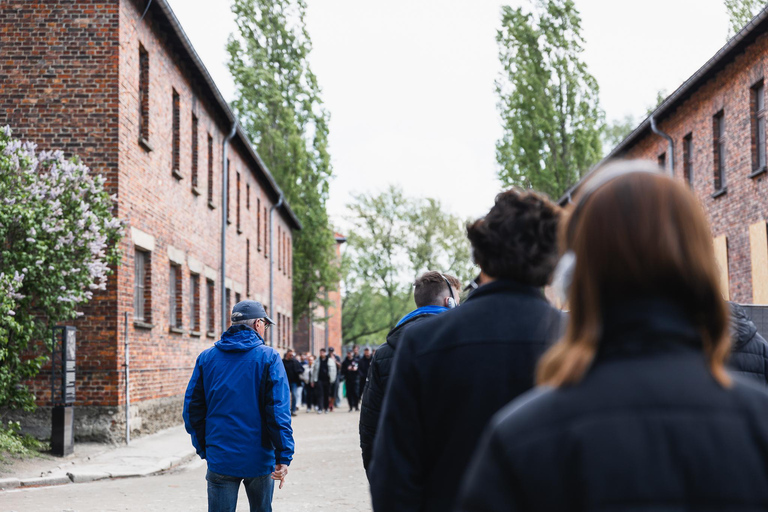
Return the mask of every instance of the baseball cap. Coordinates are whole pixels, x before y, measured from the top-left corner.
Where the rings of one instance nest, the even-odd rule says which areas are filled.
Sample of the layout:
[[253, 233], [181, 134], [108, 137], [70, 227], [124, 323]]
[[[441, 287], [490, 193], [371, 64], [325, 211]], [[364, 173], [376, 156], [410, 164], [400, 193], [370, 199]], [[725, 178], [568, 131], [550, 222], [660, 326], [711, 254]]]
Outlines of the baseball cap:
[[261, 303], [253, 300], [243, 300], [235, 305], [232, 309], [231, 316], [231, 320], [234, 322], [242, 320], [257, 319], [265, 319], [270, 324], [274, 325], [275, 323], [266, 313], [265, 309]]

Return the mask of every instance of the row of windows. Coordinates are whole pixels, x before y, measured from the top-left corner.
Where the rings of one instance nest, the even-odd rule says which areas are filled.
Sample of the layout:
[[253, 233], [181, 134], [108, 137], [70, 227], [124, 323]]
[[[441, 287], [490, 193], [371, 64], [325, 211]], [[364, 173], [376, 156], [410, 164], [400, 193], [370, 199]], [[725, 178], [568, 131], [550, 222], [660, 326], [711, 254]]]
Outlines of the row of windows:
[[[215, 333], [215, 305], [216, 289], [214, 280], [204, 279], [200, 274], [191, 273], [189, 279], [187, 325], [190, 332], [198, 334], [205, 330], [211, 334]], [[152, 276], [151, 253], [137, 248], [135, 252], [134, 295], [134, 321], [146, 327], [152, 327]], [[173, 332], [183, 332], [183, 319], [184, 304], [183, 297], [183, 274], [181, 265], [169, 262], [169, 291], [168, 295], [169, 317], [169, 326]], [[291, 339], [290, 317], [278, 313], [278, 346], [288, 347]], [[246, 268], [246, 295], [250, 297], [250, 242], [248, 239], [246, 246], [247, 263]], [[226, 307], [229, 312], [233, 306], [231, 289], [226, 288]], [[237, 292], [234, 295], [234, 305], [242, 300], [241, 294]], [[205, 287], [205, 297], [203, 297], [203, 283]], [[226, 326], [231, 323], [228, 316]]]
[[[764, 82], [761, 80], [750, 88], [750, 125], [751, 147], [751, 171], [750, 178], [766, 170], [766, 119]], [[721, 110], [712, 117], [713, 184], [714, 195], [723, 194], [727, 189], [726, 173], [727, 167], [727, 152], [726, 121], [725, 110]], [[693, 132], [685, 135], [682, 140], [682, 154], [683, 178], [692, 188], [694, 182], [693, 149]], [[666, 152], [658, 155], [658, 163], [661, 167], [665, 167], [666, 161]]]
[[[141, 44], [139, 50], [139, 143], [148, 150], [152, 150], [149, 144], [149, 54]], [[180, 168], [181, 139], [180, 135], [181, 115], [181, 98], [176, 90], [172, 88], [172, 175], [178, 179], [183, 179], [183, 174]], [[191, 187], [194, 194], [199, 196], [199, 121], [196, 115], [191, 113]], [[262, 246], [266, 249], [269, 243], [267, 205], [262, 206], [260, 196], [256, 200], [257, 251], [262, 252]], [[213, 136], [207, 133], [207, 196], [208, 204], [211, 209], [215, 208], [213, 193], [214, 169], [214, 157]], [[290, 239], [285, 232], [285, 238], [279, 237], [278, 250], [281, 255], [278, 259], [279, 268], [286, 269], [283, 273], [290, 278]], [[241, 174], [238, 170], [236, 177], [235, 203], [236, 207], [235, 220], [238, 234], [242, 234], [241, 197]], [[226, 163], [227, 187], [226, 193], [227, 201], [227, 222], [231, 224], [230, 213], [230, 185], [231, 181], [230, 168], [230, 159]], [[245, 209], [251, 211], [251, 190], [250, 183], [245, 184]], [[263, 258], [269, 258], [265, 249]]]

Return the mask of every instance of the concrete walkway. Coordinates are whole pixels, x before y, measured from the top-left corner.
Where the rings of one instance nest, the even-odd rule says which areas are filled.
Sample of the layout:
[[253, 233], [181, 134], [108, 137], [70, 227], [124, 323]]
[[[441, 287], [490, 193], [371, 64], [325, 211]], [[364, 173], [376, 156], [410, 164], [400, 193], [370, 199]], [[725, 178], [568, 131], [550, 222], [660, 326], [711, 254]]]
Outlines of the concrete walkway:
[[121, 478], [151, 475], [171, 468], [192, 460], [196, 455], [189, 438], [183, 427], [179, 426], [158, 433], [133, 440], [130, 445], [114, 446], [88, 444], [83, 451], [76, 448], [74, 456], [59, 459], [48, 456], [24, 461], [10, 468], [11, 474], [7, 476], [0, 474], [0, 491], [22, 487], [35, 487], [88, 482], [112, 478]]

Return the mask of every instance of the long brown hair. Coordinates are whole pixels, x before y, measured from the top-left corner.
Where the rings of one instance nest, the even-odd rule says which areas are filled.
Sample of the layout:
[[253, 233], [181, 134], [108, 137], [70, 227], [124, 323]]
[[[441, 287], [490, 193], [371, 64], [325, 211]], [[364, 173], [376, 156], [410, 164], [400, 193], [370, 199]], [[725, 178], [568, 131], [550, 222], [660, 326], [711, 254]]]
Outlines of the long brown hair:
[[[570, 317], [564, 338], [547, 352], [539, 363], [537, 383], [558, 387], [576, 383], [583, 377], [594, 359], [602, 334], [604, 305], [636, 296], [652, 296], [674, 301], [685, 309], [701, 334], [704, 351], [714, 378], [725, 387], [731, 382], [723, 364], [729, 353], [728, 312], [720, 288], [710, 229], [701, 206], [686, 186], [659, 172], [649, 172], [649, 162], [625, 161], [610, 164], [595, 174], [594, 183], [605, 182], [595, 188], [585, 184], [583, 193], [561, 227], [560, 235], [561, 249], [574, 253], [575, 263], [568, 293]], [[618, 175], [606, 181], [605, 175]]]

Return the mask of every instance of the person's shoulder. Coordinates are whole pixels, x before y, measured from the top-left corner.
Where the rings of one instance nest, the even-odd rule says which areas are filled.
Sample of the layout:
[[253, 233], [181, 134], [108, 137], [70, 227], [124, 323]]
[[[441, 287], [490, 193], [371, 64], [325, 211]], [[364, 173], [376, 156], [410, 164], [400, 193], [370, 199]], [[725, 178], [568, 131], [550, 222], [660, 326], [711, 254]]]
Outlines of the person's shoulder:
[[539, 386], [521, 395], [501, 409], [494, 415], [489, 425], [494, 434], [515, 444], [525, 444], [530, 438], [557, 434], [561, 429], [566, 427], [573, 414], [564, 402], [563, 390], [545, 386]]
[[743, 405], [750, 408], [756, 407], [762, 411], [768, 410], [768, 387], [764, 384], [757, 381], [734, 373], [730, 373], [733, 382], [730, 390], [738, 397]]

